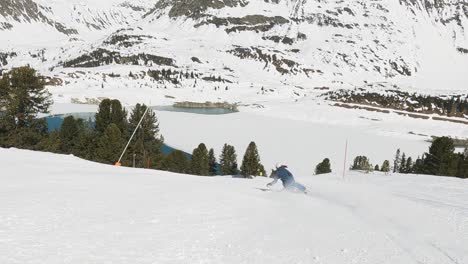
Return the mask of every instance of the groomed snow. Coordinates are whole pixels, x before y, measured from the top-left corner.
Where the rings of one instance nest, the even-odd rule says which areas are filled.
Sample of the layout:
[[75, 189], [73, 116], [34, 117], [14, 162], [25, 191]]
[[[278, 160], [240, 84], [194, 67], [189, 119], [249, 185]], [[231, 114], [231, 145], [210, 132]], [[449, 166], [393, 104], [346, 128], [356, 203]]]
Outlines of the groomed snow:
[[264, 192], [257, 189], [265, 186], [268, 180], [263, 178], [248, 180], [219, 177], [214, 178], [172, 174], [166, 172], [114, 167], [89, 162], [70, 156], [10, 149], [0, 149], [0, 263], [180, 263], [376, 263], [403, 264], [416, 263], [439, 264], [468, 263], [468, 253], [466, 249], [468, 242], [468, 181], [460, 179], [412, 175], [393, 175], [349, 173], [345, 181], [336, 175], [296, 177], [309, 188], [309, 195], [280, 192]]

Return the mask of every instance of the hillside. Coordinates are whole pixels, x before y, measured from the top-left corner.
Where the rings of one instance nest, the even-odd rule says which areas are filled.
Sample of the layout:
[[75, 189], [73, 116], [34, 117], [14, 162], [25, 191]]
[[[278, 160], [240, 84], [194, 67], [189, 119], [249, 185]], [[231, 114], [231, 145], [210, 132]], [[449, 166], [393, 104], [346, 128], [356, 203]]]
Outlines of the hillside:
[[339, 175], [307, 176], [298, 175], [297, 179], [310, 189], [309, 195], [280, 192], [264, 192], [257, 189], [265, 186], [267, 179], [244, 180], [227, 177], [200, 177], [126, 168], [120, 168], [88, 162], [69, 156], [10, 149], [0, 149], [2, 172], [0, 176], [0, 231], [1, 263], [187, 263], [382, 263], [401, 264], [416, 263], [440, 264], [467, 263], [466, 247], [468, 235], [467, 181], [460, 179], [414, 175], [394, 175], [349, 173], [344, 182]]

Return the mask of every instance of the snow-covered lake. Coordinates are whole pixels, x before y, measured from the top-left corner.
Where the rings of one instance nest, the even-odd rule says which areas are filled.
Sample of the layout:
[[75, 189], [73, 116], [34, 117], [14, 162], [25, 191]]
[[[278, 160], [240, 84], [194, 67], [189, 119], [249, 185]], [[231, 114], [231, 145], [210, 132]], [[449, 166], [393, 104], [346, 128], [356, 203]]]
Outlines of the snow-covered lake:
[[[428, 150], [430, 135], [441, 136], [466, 137], [468, 133], [468, 126], [449, 122], [420, 120], [399, 115], [333, 107], [320, 101], [306, 99], [298, 102], [283, 101], [262, 103], [240, 108], [240, 112], [218, 115], [209, 115], [155, 110], [166, 144], [189, 153], [201, 142], [214, 149], [218, 157], [225, 142], [236, 147], [239, 165], [249, 142], [256, 141], [262, 161], [267, 171], [279, 164], [288, 164], [295, 175], [312, 175], [317, 164], [325, 158], [330, 158], [334, 172], [343, 171], [345, 145], [348, 140], [347, 168], [355, 157], [362, 154], [368, 156], [373, 164], [382, 164], [384, 160], [393, 160], [395, 152], [399, 148], [414, 159]], [[97, 112], [97, 106], [55, 103], [52, 107], [52, 114], [60, 114], [74, 112]], [[131, 109], [132, 105], [124, 105], [127, 109]], [[262, 106], [258, 109], [255, 105]]]

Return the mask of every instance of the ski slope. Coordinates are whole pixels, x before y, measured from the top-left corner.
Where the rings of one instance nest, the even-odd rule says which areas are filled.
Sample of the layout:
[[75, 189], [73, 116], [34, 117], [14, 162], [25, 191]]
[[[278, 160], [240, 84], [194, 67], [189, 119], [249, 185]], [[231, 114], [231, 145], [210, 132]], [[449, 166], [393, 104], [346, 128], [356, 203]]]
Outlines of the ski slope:
[[0, 263], [269, 263], [373, 263], [408, 264], [412, 263], [455, 264], [468, 263], [468, 205], [468, 181], [460, 179], [412, 175], [394, 175], [349, 173], [344, 181], [336, 174], [320, 176], [297, 176], [298, 180], [310, 188], [310, 195], [279, 192], [282, 186], [275, 186], [276, 191], [264, 192], [257, 189], [264, 187], [268, 180], [263, 178], [248, 180], [225, 177], [200, 177], [155, 171], [108, 166], [81, 160], [70, 156], [11, 149], [0, 149]]

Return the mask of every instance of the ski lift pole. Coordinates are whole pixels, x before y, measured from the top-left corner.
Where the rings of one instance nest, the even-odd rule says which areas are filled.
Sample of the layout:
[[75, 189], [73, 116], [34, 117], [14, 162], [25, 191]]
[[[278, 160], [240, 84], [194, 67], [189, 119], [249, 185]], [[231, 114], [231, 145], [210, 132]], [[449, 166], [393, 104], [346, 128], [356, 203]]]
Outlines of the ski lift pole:
[[124, 149], [119, 159], [115, 164], [117, 166], [121, 166], [121, 160], [123, 157], [129, 145], [141, 124], [143, 120], [143, 119], [148, 111], [149, 110], [149, 106], [147, 106], [145, 111], [142, 116], [131, 137], [127, 143], [127, 144]]

